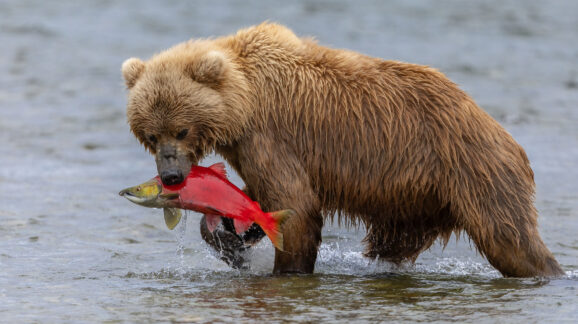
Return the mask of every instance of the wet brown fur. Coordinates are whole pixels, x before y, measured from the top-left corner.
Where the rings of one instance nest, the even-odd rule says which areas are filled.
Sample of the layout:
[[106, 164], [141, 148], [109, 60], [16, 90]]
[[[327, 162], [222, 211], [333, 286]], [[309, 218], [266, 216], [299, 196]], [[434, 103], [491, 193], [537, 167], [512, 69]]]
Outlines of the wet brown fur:
[[413, 261], [439, 237], [446, 243], [452, 232], [466, 231], [480, 252], [505, 276], [523, 277], [559, 275], [563, 272], [537, 232], [537, 213], [533, 204], [534, 190], [533, 174], [525, 152], [499, 124], [475, 104], [473, 100], [437, 70], [423, 66], [373, 58], [349, 51], [325, 48], [312, 40], [299, 38], [282, 26], [266, 23], [239, 31], [236, 35], [209, 40], [196, 40], [180, 44], [157, 55], [145, 63], [137, 59], [126, 60], [122, 72], [130, 90], [127, 114], [132, 132], [154, 154], [156, 145], [147, 139], [148, 134], [158, 134], [163, 141], [172, 141], [181, 128], [190, 128], [189, 136], [179, 144], [179, 150], [194, 163], [213, 150], [224, 157], [245, 181], [248, 193], [267, 211], [294, 208], [299, 215], [287, 221], [284, 227], [286, 252], [276, 251], [274, 272], [312, 272], [321, 238], [321, 228], [325, 219], [337, 213], [339, 221], [346, 224], [364, 223], [368, 231], [366, 255], [396, 262]]

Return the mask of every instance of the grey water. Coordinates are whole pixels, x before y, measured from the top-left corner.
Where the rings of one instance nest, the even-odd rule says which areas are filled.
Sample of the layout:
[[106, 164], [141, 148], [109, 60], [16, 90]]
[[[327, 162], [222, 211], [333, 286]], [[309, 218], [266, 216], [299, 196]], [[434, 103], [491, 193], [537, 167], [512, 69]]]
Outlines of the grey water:
[[[411, 1], [194, 1], [110, 0], [76, 1], [0, 0], [0, 323], [157, 322], [375, 322], [576, 323], [578, 314], [578, 2], [565, 0]], [[203, 242], [198, 231], [199, 215], [192, 212], [174, 232], [165, 228], [162, 211], [139, 207], [116, 195], [120, 189], [148, 180], [156, 171], [153, 159], [130, 134], [125, 115], [126, 92], [119, 70], [124, 59], [134, 56], [145, 58], [185, 39], [224, 35], [265, 20], [283, 23], [300, 35], [314, 35], [321, 44], [358, 51], [372, 56], [429, 65], [441, 70], [465, 90], [512, 134], [527, 152], [535, 173], [540, 234], [567, 274], [561, 278], [504, 279], [477, 252], [466, 236], [452, 240], [444, 250], [439, 243], [418, 258], [416, 264], [399, 267], [362, 258], [364, 228], [345, 228], [327, 222], [314, 275], [272, 276], [273, 248], [267, 239], [250, 252], [250, 270], [231, 270]], [[211, 155], [201, 164], [208, 165], [222, 159]], [[233, 182], [242, 187], [242, 181], [233, 173]]]

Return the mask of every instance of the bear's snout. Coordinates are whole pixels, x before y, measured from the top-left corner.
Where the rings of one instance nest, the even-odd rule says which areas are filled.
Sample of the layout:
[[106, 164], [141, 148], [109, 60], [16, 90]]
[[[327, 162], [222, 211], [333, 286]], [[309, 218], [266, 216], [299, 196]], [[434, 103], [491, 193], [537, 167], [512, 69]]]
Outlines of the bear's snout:
[[163, 140], [159, 146], [159, 148], [155, 155], [155, 159], [157, 164], [157, 170], [163, 184], [168, 185], [176, 185], [181, 184], [188, 175], [191, 168], [192, 163], [189, 159], [184, 148], [179, 146], [180, 143], [173, 139], [174, 140]]
[[182, 172], [179, 170], [176, 169], [172, 170], [166, 170], [161, 172], [161, 179], [164, 185], [174, 185], [182, 183], [184, 179]]

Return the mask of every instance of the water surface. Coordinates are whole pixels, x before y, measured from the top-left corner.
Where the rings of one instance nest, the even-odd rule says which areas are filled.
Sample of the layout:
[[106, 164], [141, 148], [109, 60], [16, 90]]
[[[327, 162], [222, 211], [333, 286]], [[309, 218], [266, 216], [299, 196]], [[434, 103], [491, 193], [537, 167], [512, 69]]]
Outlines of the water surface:
[[[183, 2], [179, 1], [71, 1], [3, 0], [0, 9], [0, 322], [237, 322], [330, 321], [459, 322], [494, 323], [575, 322], [578, 314], [578, 81], [578, 3], [570, 1], [487, 1], [478, 3], [458, 1], [266, 1]], [[272, 276], [273, 249], [267, 240], [251, 252], [251, 270], [231, 270], [203, 242], [198, 231], [199, 214], [189, 213], [186, 224], [171, 232], [165, 228], [161, 211], [137, 207], [116, 195], [120, 189], [146, 180], [155, 173], [154, 161], [129, 133], [125, 115], [126, 94], [119, 70], [124, 59], [133, 56], [146, 58], [167, 47], [190, 38], [227, 34], [267, 19], [284, 23], [301, 35], [314, 35], [322, 44], [359, 51], [374, 56], [435, 66], [456, 82], [505, 127], [527, 151], [535, 173], [541, 235], [567, 274], [561, 279], [504, 279], [477, 253], [466, 237], [451, 241], [445, 251], [439, 244], [420, 256], [415, 265], [398, 268], [361, 257], [363, 228], [343, 228], [327, 223], [314, 276]], [[212, 155], [202, 163], [206, 166], [221, 159]], [[241, 187], [242, 181], [233, 174], [233, 181]]]

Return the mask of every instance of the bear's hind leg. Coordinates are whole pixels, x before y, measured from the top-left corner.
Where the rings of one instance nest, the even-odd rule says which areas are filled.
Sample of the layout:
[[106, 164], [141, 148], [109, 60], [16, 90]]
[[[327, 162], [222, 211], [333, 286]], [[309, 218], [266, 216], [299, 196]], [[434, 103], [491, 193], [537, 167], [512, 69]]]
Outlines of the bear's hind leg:
[[463, 228], [475, 243], [478, 250], [487, 258], [490, 263], [506, 277], [558, 276], [565, 274], [552, 254], [545, 245], [538, 232], [537, 225], [537, 212], [533, 204], [531, 188], [528, 184], [525, 191], [523, 184], [517, 187], [518, 191], [506, 190], [500, 190], [501, 186], [495, 185], [492, 190], [488, 189], [484, 193], [468, 195], [469, 200], [464, 197], [460, 199], [452, 206], [456, 208], [455, 213], [460, 215], [459, 220]]
[[469, 236], [475, 243], [479, 251], [488, 259], [489, 263], [499, 271], [506, 277], [558, 276], [564, 274], [558, 263], [552, 254], [545, 245], [541, 238], [535, 225], [531, 224], [524, 217], [520, 217], [515, 224], [509, 223], [497, 218], [486, 220], [482, 226], [471, 224], [466, 225], [465, 229]]

